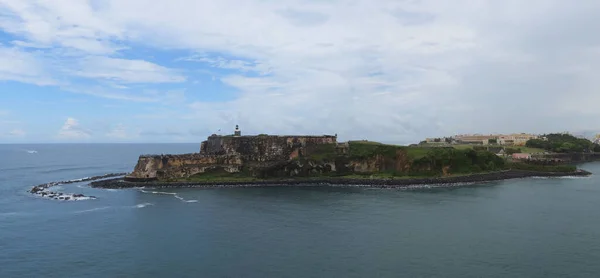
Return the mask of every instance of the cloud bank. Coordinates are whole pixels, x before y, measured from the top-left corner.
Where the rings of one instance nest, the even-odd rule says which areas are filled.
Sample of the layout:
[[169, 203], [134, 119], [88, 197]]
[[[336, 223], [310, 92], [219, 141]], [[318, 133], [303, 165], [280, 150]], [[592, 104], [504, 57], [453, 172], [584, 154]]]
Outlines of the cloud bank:
[[[207, 1], [177, 0], [148, 2], [140, 0], [84, 1], [57, 1], [5, 0], [0, 2], [0, 29], [11, 36], [0, 44], [0, 59], [7, 62], [0, 66], [0, 80], [23, 82], [116, 101], [151, 103], [159, 115], [170, 115], [142, 127], [141, 138], [159, 136], [168, 141], [169, 134], [194, 141], [205, 135], [240, 124], [246, 133], [338, 133], [342, 139], [372, 139], [398, 143], [418, 142], [424, 137], [476, 132], [545, 132], [569, 130], [598, 130], [600, 71], [600, 36], [594, 35], [600, 26], [600, 1], [582, 0], [574, 4], [559, 0], [505, 1], [465, 0], [451, 1], [343, 0], [321, 1]], [[77, 121], [70, 118], [59, 132], [61, 138], [91, 138], [97, 133], [77, 131]], [[117, 127], [107, 137], [122, 138]], [[156, 113], [137, 109], [136, 114]]]

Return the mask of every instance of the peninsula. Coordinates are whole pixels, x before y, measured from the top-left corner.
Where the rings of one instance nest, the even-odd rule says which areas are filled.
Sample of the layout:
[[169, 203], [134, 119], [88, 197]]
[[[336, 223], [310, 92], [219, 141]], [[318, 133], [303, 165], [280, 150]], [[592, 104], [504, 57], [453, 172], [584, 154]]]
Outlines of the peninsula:
[[337, 135], [307, 136], [289, 135], [261, 135], [243, 136], [238, 126], [232, 135], [212, 135], [202, 142], [198, 153], [175, 155], [141, 155], [133, 171], [121, 179], [112, 179], [92, 182], [90, 186], [106, 188], [121, 188], [145, 186], [166, 187], [186, 187], [284, 185], [319, 184], [360, 185], [386, 187], [402, 187], [424, 184], [450, 184], [487, 181], [538, 176], [582, 176], [591, 174], [570, 165], [550, 165], [528, 164], [521, 162], [511, 162], [487, 150], [444, 148], [430, 148], [389, 145], [368, 141], [337, 142]]

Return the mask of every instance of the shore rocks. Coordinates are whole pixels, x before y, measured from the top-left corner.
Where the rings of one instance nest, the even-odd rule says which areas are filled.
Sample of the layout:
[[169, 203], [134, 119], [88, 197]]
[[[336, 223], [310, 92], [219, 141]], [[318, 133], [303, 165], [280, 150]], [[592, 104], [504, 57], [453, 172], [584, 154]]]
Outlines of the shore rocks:
[[121, 178], [115, 179], [110, 179], [92, 182], [90, 185], [97, 188], [109, 188], [113, 189], [143, 187], [154, 187], [159, 188], [172, 187], [200, 187], [207, 188], [230, 187], [284, 186], [314, 186], [314, 184], [325, 186], [361, 186], [379, 188], [406, 188], [431, 185], [441, 187], [446, 186], [448, 187], [471, 183], [533, 177], [553, 177], [576, 176], [587, 176], [592, 174], [590, 172], [579, 170], [575, 172], [564, 173], [550, 172], [540, 172], [517, 170], [508, 170], [491, 173], [477, 174], [463, 176], [449, 177], [384, 179], [378, 178], [372, 179], [366, 178], [362, 179], [346, 178], [327, 178], [329, 177], [310, 179], [291, 179], [244, 181], [238, 181], [182, 182], [161, 182], [157, 181], [139, 182], [133, 182], [125, 181]]
[[102, 179], [117, 177], [126, 175], [126, 173], [113, 173], [104, 175], [71, 180], [65, 181], [51, 182], [35, 186], [29, 191], [32, 194], [47, 198], [58, 200], [76, 200], [97, 199], [93, 196], [86, 196], [82, 194], [68, 194], [60, 192], [53, 192], [48, 189], [54, 186], [81, 182], [101, 180]]

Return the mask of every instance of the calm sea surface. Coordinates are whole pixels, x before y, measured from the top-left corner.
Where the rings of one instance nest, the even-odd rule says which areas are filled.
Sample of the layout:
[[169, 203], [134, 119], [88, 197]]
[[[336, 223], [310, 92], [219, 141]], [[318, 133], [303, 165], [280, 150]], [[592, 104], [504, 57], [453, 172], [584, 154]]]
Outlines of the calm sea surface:
[[496, 182], [451, 189], [404, 190], [353, 188], [262, 188], [154, 190], [150, 189], [113, 190], [91, 189], [85, 183], [60, 186], [59, 191], [97, 196], [99, 199], [72, 202], [42, 199], [25, 192], [32, 186], [43, 183], [132, 170], [140, 153], [185, 153], [197, 151], [199, 144], [132, 144], [60, 145], [0, 145], [0, 277], [600, 277], [600, 163], [585, 164], [581, 167], [597, 174], [589, 178], [528, 179]]

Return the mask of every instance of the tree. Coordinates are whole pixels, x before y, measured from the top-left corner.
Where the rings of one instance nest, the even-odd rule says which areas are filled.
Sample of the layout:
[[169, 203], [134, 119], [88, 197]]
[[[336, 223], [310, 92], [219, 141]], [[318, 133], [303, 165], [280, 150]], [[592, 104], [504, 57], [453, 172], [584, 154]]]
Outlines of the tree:
[[489, 139], [488, 142], [490, 144], [497, 144], [498, 143], [497, 139]]
[[527, 140], [526, 145], [527, 147], [536, 148], [541, 148], [548, 151], [555, 152], [563, 153], [584, 152], [588, 152], [593, 149], [592, 142], [586, 139], [582, 138], [578, 138], [569, 134], [548, 134], [544, 136], [546, 140], [536, 139]]

